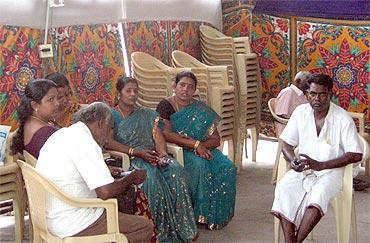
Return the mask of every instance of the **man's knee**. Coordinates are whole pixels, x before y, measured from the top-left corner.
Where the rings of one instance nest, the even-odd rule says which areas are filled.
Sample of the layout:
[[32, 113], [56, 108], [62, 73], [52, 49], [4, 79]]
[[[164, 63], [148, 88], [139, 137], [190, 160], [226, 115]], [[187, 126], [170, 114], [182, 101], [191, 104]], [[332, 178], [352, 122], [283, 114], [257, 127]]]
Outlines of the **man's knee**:
[[151, 221], [143, 216], [131, 215], [126, 215], [122, 214], [119, 216], [121, 216], [119, 220], [120, 229], [121, 233], [125, 234], [127, 238], [128, 238], [130, 242], [149, 242], [152, 236], [153, 231], [154, 227]]

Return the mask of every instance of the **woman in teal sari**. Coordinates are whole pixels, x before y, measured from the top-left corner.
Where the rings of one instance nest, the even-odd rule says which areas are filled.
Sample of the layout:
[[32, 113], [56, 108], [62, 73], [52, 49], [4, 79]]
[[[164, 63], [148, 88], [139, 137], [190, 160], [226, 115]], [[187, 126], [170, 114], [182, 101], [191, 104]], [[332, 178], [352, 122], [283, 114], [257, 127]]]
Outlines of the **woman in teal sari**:
[[174, 143], [180, 146], [184, 147], [184, 166], [189, 179], [189, 188], [195, 215], [197, 222], [203, 224], [209, 229], [219, 229], [225, 226], [230, 221], [234, 214], [236, 190], [236, 169], [232, 162], [216, 148], [220, 145], [220, 138], [216, 127], [219, 117], [212, 109], [202, 102], [192, 98], [196, 88], [197, 81], [195, 75], [190, 72], [187, 71], [177, 74], [174, 86], [175, 95], [161, 101], [156, 109], [164, 120], [165, 124], [164, 135], [167, 141]]
[[189, 195], [184, 171], [182, 166], [174, 159], [167, 155], [166, 148], [166, 143], [161, 131], [160, 118], [157, 112], [147, 108], [136, 106], [138, 95], [138, 84], [136, 80], [132, 78], [124, 78], [118, 80], [116, 87], [119, 98], [118, 105], [112, 109], [112, 114], [114, 119], [113, 140], [108, 141], [107, 147], [111, 149], [120, 151], [131, 155], [131, 167], [136, 168], [141, 168], [147, 170], [147, 178], [142, 187], [148, 197], [150, 210], [156, 226], [157, 236], [160, 242], [191, 242], [197, 235], [197, 230], [193, 211]]

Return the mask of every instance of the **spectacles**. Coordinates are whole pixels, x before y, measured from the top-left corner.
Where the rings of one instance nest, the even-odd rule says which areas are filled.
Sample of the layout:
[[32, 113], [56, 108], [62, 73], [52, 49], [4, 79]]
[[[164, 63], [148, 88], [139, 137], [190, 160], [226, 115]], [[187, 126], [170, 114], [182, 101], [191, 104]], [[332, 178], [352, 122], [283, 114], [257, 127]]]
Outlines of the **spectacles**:
[[318, 93], [310, 91], [311, 92], [307, 92], [307, 93], [309, 97], [314, 98], [319, 97], [321, 99], [327, 98], [328, 94], [328, 92], [322, 92]]

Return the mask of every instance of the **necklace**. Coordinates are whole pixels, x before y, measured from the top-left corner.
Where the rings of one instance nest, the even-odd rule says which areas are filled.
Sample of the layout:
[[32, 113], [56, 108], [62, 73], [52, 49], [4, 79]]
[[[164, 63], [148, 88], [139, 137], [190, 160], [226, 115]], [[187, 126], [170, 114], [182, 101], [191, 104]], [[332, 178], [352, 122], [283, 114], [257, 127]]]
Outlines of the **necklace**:
[[123, 118], [124, 118], [132, 114], [135, 110], [135, 108], [129, 113], [125, 115], [120, 106], [119, 107], [119, 103], [117, 106], [118, 110]]
[[31, 115], [32, 118], [37, 120], [45, 124], [51, 125], [50, 124], [50, 123], [45, 121], [40, 118], [37, 117], [33, 115]]
[[[181, 110], [179, 109], [179, 105], [175, 96], [174, 99], [176, 111], [177, 111]], [[191, 102], [190, 102], [184, 106], [181, 107], [184, 107], [190, 105]]]

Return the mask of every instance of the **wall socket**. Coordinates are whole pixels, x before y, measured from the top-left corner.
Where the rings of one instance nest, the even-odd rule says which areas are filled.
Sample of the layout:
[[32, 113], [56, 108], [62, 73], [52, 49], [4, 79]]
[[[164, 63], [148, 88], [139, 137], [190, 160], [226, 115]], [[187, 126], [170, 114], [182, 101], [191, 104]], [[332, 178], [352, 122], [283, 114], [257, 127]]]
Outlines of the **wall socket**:
[[48, 58], [53, 57], [53, 55], [52, 44], [42, 44], [44, 45], [39, 45], [39, 52], [40, 58]]

